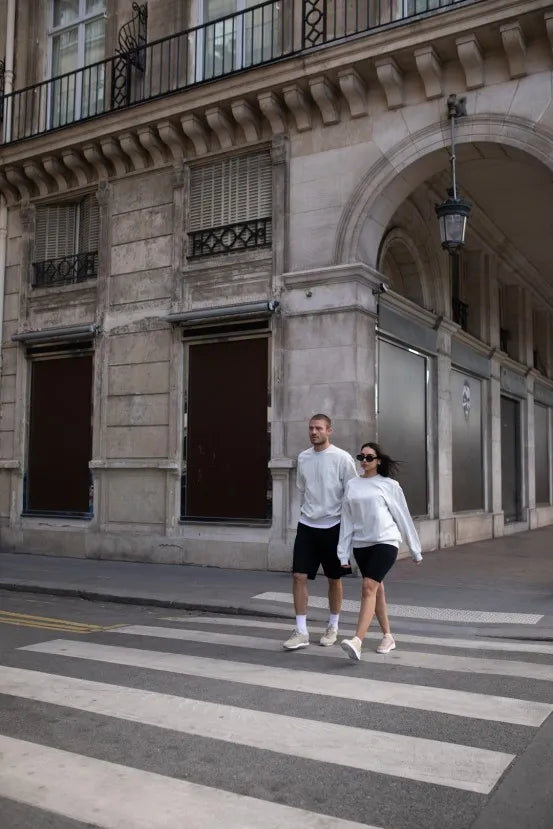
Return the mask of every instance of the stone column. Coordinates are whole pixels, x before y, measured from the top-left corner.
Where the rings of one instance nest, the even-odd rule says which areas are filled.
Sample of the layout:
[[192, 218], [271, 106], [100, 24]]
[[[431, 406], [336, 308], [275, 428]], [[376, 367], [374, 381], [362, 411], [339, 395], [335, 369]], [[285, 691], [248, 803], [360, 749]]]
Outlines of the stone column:
[[442, 318], [437, 328], [437, 452], [436, 466], [437, 470], [437, 510], [439, 522], [439, 536], [441, 549], [455, 545], [456, 536], [452, 505], [452, 422], [451, 399], [451, 342], [452, 334], [459, 328], [455, 324], [446, 319]]
[[536, 451], [543, 451], [543, 447], [536, 447], [535, 432], [535, 410], [534, 385], [537, 374], [534, 370], [530, 370], [527, 374], [527, 416], [526, 420], [527, 426], [527, 433], [526, 437], [527, 449], [526, 453], [527, 463], [527, 498], [529, 529], [536, 529], [539, 525], [536, 509], [536, 478], [535, 467]]
[[490, 502], [493, 519], [493, 537], [504, 536], [504, 516], [502, 502], [502, 473], [501, 450], [501, 363], [497, 354], [492, 352], [490, 362], [490, 453]]

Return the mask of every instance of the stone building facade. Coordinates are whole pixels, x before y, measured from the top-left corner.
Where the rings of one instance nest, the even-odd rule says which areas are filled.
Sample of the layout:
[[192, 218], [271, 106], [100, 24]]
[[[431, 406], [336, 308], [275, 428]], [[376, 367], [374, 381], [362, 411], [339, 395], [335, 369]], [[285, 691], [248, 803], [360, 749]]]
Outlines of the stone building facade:
[[[553, 523], [552, 475], [553, 341], [553, 264], [551, 204], [553, 177], [553, 6], [544, 0], [232, 0], [0, 0], [0, 287], [1, 321], [0, 438], [0, 541], [6, 551], [287, 570], [297, 514], [295, 456], [306, 444], [306, 419], [319, 410], [333, 416], [336, 443], [354, 453], [362, 441], [376, 438], [402, 462], [401, 478], [426, 551]], [[457, 176], [462, 195], [472, 203], [466, 246], [453, 260], [441, 248], [434, 206], [445, 199], [450, 182], [450, 135], [446, 101], [451, 92], [466, 98], [467, 115], [457, 123]]]

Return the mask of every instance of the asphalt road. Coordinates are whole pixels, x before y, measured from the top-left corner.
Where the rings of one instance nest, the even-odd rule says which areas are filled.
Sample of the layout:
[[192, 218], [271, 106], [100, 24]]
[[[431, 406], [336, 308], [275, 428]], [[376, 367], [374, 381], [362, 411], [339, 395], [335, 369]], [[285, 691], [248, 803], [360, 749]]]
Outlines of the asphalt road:
[[385, 658], [374, 655], [377, 638], [368, 638], [363, 662], [352, 664], [338, 646], [321, 649], [314, 629], [310, 649], [289, 654], [280, 648], [290, 629], [289, 621], [207, 615], [73, 599], [0, 592], [0, 825], [6, 829], [68, 829], [86, 826], [137, 829], [202, 829], [210, 827], [338, 827], [368, 826], [392, 829], [552, 829], [553, 643], [495, 641], [473, 636], [469, 625], [447, 626], [446, 645], [435, 622], [425, 631], [421, 624]]

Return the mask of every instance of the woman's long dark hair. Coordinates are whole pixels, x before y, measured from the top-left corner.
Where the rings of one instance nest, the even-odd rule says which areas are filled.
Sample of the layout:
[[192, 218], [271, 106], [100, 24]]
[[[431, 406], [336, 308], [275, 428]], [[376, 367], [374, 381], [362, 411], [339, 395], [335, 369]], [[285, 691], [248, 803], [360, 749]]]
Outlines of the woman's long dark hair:
[[384, 477], [388, 477], [396, 479], [399, 469], [399, 462], [393, 459], [387, 454], [383, 453], [379, 445], [375, 442], [367, 442], [362, 445], [361, 450], [368, 448], [372, 449], [375, 453], [380, 461], [378, 468], [378, 473]]

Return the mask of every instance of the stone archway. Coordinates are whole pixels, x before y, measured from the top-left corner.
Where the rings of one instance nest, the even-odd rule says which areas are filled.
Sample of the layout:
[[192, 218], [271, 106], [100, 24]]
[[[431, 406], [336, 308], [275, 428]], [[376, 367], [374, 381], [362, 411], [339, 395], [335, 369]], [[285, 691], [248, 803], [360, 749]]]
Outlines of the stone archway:
[[[369, 168], [343, 209], [336, 233], [333, 259], [335, 264], [362, 261], [375, 268], [382, 239], [397, 208], [418, 186], [447, 167], [448, 159], [445, 153], [449, 145], [448, 122], [437, 122], [414, 133], [390, 148]], [[553, 172], [553, 131], [525, 118], [509, 115], [481, 115], [469, 116], [458, 123], [457, 144], [484, 143], [499, 144], [521, 150]]]

